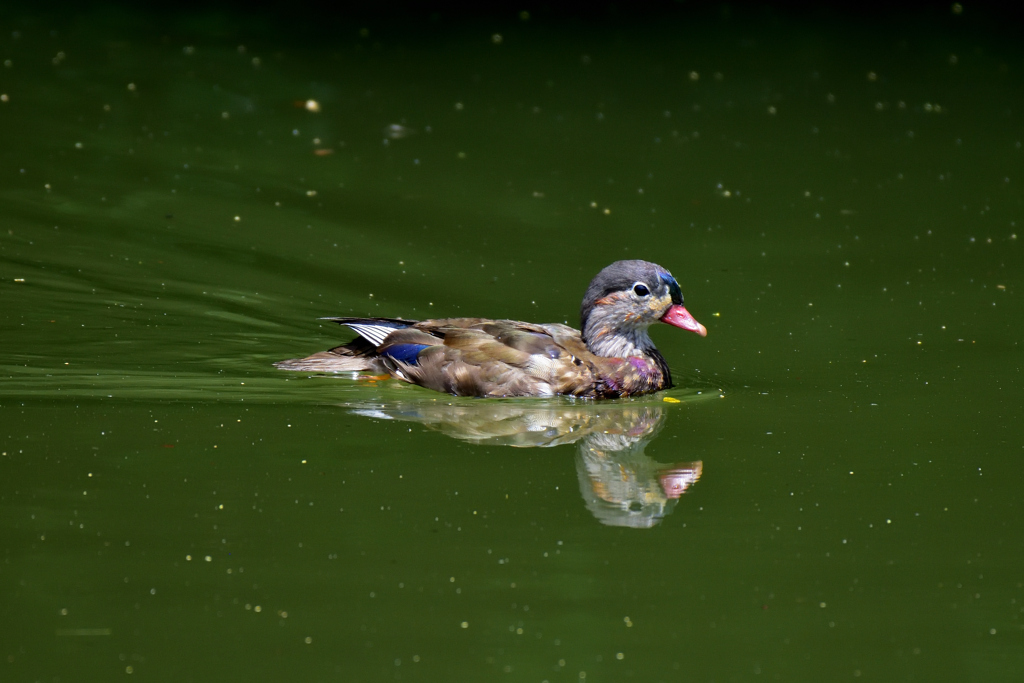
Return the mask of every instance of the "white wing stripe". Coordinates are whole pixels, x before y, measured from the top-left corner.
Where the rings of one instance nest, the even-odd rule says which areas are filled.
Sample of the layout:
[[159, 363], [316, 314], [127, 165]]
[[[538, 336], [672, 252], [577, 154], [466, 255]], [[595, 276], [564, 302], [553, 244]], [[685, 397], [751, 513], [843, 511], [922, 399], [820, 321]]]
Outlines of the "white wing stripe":
[[380, 346], [388, 335], [395, 331], [395, 328], [386, 326], [365, 324], [344, 323], [349, 327], [376, 346]]

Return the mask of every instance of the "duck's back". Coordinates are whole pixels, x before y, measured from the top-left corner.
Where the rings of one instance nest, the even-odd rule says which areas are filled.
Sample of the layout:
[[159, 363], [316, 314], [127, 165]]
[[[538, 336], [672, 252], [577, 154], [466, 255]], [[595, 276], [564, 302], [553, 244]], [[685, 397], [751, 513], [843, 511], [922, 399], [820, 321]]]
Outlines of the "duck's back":
[[[488, 320], [472, 318], [457, 318], [425, 321], [390, 334], [379, 349], [384, 364], [398, 378], [436, 390], [461, 396], [491, 397], [571, 395], [593, 396], [599, 382], [598, 371], [587, 358], [592, 356], [583, 344], [578, 331], [561, 324], [540, 325], [508, 320]], [[426, 343], [426, 336], [435, 341], [419, 350], [412, 364], [396, 356], [390, 350]]]

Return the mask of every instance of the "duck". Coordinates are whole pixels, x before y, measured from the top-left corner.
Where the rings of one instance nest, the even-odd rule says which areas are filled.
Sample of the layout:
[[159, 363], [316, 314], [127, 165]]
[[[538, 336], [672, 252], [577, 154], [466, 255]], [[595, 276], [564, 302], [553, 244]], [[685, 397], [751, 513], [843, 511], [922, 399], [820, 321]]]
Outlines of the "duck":
[[333, 317], [321, 318], [347, 327], [358, 335], [352, 342], [310, 356], [276, 362], [275, 366], [282, 370], [324, 372], [361, 372], [366, 371], [455, 396], [491, 398], [564, 396], [591, 399], [616, 399], [653, 393], [673, 386], [669, 366], [648, 335], [648, 327], [659, 322], [706, 337], [707, 331], [686, 309], [679, 284], [666, 268], [644, 260], [619, 260], [602, 269], [591, 281], [582, 300], [580, 330], [558, 323], [537, 324], [518, 321], [475, 318], [448, 318], [417, 321], [399, 318], [367, 317]]

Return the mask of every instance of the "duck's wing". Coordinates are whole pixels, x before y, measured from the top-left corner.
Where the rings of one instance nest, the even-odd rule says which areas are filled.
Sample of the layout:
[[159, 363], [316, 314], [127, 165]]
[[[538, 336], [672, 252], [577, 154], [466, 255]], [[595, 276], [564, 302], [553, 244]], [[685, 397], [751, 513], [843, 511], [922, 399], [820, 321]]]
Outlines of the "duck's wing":
[[343, 317], [326, 317], [321, 319], [341, 324], [347, 326], [376, 347], [379, 347], [390, 334], [396, 331], [416, 325], [418, 321], [407, 320], [398, 318], [365, 318]]
[[494, 321], [475, 319], [449, 319], [422, 322], [409, 329], [397, 331], [388, 336], [378, 352], [391, 373], [400, 379], [436, 390], [462, 396], [498, 397], [509, 396], [591, 395], [595, 380], [592, 367], [581, 359], [579, 353], [587, 353], [576, 331], [561, 325], [554, 332], [547, 326], [510, 321]]

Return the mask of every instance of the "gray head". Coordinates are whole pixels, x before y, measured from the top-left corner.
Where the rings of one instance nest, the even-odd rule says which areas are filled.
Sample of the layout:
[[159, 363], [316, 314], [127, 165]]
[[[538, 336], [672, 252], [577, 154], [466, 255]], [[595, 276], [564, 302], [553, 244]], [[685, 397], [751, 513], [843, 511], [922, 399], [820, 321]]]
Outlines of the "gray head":
[[692, 318], [683, 306], [683, 298], [678, 284], [669, 271], [659, 265], [641, 260], [625, 260], [615, 262], [602, 270], [590, 283], [581, 306], [581, 328], [584, 341], [594, 353], [604, 356], [622, 356], [654, 348], [645, 331], [650, 325], [659, 321], [706, 335], [706, 329]]

